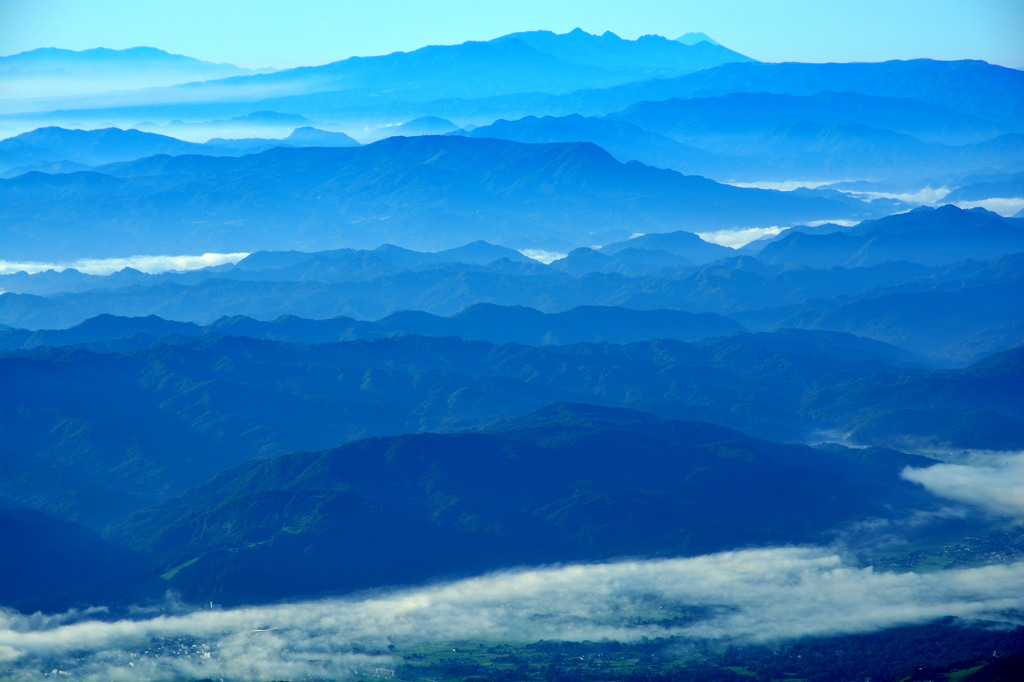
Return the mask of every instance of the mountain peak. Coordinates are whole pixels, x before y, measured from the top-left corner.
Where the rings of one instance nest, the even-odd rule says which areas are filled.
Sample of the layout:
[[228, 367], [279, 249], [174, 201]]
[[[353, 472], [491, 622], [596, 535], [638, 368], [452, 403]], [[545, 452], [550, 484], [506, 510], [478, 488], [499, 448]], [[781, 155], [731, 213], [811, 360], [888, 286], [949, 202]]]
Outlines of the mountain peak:
[[717, 46], [721, 45], [702, 32], [689, 32], [676, 39], [676, 42], [691, 46], [695, 45], [701, 42], [706, 42], [713, 46]]
[[309, 126], [295, 128], [284, 141], [290, 143], [305, 146], [348, 147], [360, 146], [357, 141], [345, 133], [326, 131]]

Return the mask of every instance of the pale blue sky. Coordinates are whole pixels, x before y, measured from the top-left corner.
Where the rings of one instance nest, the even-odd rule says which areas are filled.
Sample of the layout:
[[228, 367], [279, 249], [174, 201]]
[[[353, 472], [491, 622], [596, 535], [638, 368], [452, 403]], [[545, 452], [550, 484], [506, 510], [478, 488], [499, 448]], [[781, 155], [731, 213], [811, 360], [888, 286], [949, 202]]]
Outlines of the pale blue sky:
[[577, 26], [595, 34], [610, 30], [628, 39], [651, 32], [674, 38], [689, 31], [702, 31], [735, 50], [764, 61], [872, 61], [926, 57], [941, 59], [979, 59], [1024, 69], [1024, 2], [1020, 0], [591, 0], [435, 0], [429, 3], [412, 0], [291, 0], [287, 2], [257, 0], [0, 0], [0, 54], [7, 55], [39, 47], [85, 49], [99, 46], [117, 48], [146, 45], [211, 61], [228, 62], [247, 67], [286, 67], [327, 63], [352, 56], [412, 50], [427, 44], [451, 44], [469, 40], [486, 40], [515, 31], [541, 29], [565, 32]]

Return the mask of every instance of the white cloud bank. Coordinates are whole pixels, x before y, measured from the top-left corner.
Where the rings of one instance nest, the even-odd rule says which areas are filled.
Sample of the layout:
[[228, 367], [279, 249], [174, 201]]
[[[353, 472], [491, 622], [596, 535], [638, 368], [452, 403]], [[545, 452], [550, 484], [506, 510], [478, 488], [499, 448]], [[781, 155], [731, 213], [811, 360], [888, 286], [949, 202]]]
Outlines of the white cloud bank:
[[147, 255], [102, 259], [80, 259], [72, 262], [60, 263], [0, 261], [0, 275], [21, 272], [32, 274], [49, 270], [62, 271], [68, 269], [74, 269], [89, 275], [108, 275], [129, 267], [150, 274], [156, 274], [172, 271], [186, 271], [227, 264], [234, 264], [246, 257], [249, 253], [207, 253], [200, 255], [154, 256]]
[[728, 230], [722, 230], [710, 232], [696, 233], [699, 238], [706, 242], [737, 249], [749, 243], [765, 237], [775, 236], [782, 232], [785, 228], [777, 226]]
[[1024, 453], [1003, 453], [972, 456], [968, 463], [954, 464], [940, 464], [924, 468], [907, 468], [902, 473], [903, 478], [921, 485], [934, 494], [949, 499], [979, 507], [991, 513], [1024, 521]]
[[742, 188], [749, 188], [782, 191], [788, 192], [800, 189], [817, 189], [832, 184], [842, 182], [853, 182], [853, 180], [787, 180], [785, 181], [756, 181], [752, 182], [728, 181], [727, 184]]
[[569, 254], [565, 253], [549, 251], [541, 249], [524, 249], [519, 252], [526, 257], [537, 261], [543, 264], [547, 265], [556, 260], [564, 258]]
[[[541, 639], [634, 641], [644, 637], [677, 637], [716, 642], [769, 642], [804, 636], [868, 632], [895, 626], [928, 622], [944, 616], [1012, 622], [1024, 607], [1024, 562], [922, 574], [881, 572], [850, 566], [829, 549], [801, 547], [737, 551], [692, 558], [565, 566], [507, 572], [433, 586], [362, 597], [189, 613], [107, 623], [89, 614], [30, 616], [0, 611], [0, 668], [13, 680], [28, 680], [50, 671], [55, 660], [72, 667], [77, 680], [137, 680], [179, 676], [228, 677], [263, 680], [309, 676], [344, 677], [395, 665], [386, 646], [453, 645], [460, 642], [529, 642]], [[657, 622], [657, 616], [679, 614], [694, 606], [705, 610], [702, 618]]]
[[991, 198], [973, 201], [957, 201], [955, 205], [962, 209], [981, 208], [994, 212], [1004, 217], [1012, 217], [1024, 208], [1024, 198]]
[[877, 199], [891, 199], [910, 204], [930, 206], [938, 206], [952, 190], [945, 186], [935, 187], [927, 186], [912, 192], [880, 192], [851, 190], [845, 189], [840, 191], [855, 198], [869, 201]]

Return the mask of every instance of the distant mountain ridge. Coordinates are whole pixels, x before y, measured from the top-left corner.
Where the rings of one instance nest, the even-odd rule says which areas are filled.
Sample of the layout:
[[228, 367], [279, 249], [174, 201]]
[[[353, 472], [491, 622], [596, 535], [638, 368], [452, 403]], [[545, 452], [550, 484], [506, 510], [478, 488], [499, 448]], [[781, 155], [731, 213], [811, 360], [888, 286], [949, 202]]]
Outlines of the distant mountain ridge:
[[441, 97], [489, 96], [525, 92], [568, 92], [584, 87], [600, 87], [653, 77], [678, 75], [733, 61], [750, 61], [747, 57], [720, 46], [706, 43], [690, 46], [658, 36], [646, 36], [631, 42], [609, 33], [597, 37], [578, 30], [560, 35], [545, 31], [512, 34], [489, 41], [470, 41], [456, 45], [428, 46], [416, 50], [369, 57], [355, 57], [327, 64], [282, 70], [270, 74], [238, 75], [229, 74], [223, 79], [166, 89], [165, 93], [152, 93], [167, 102], [202, 101], [229, 94], [257, 99], [345, 91], [364, 96], [390, 96], [389, 91], [401, 90], [403, 97], [425, 100]]
[[[745, 62], [754, 60], [726, 48], [704, 36], [705, 40], [693, 42], [673, 41], [658, 35], [643, 35], [634, 40], [625, 40], [608, 30], [600, 36], [590, 34], [578, 28], [566, 34], [559, 35], [548, 31], [538, 31], [515, 33], [502, 37], [499, 41], [519, 40], [542, 52], [549, 53], [569, 63], [599, 64], [608, 69], [630, 73], [630, 79], [635, 80], [676, 75], [686, 71], [698, 71], [732, 61]], [[678, 50], [677, 44], [685, 45], [689, 50]]]
[[575, 115], [560, 117], [547, 116], [540, 118], [530, 116], [513, 121], [502, 119], [460, 134], [480, 138], [495, 138], [527, 143], [591, 142], [606, 150], [622, 163], [635, 160], [651, 166], [669, 168], [690, 174], [713, 175], [726, 164], [715, 153], [682, 143], [628, 122]]
[[[760, 64], [694, 35], [690, 45], [650, 35], [630, 42], [608, 33], [597, 37], [578, 30], [562, 35], [541, 31], [514, 34], [489, 41], [427, 47], [407, 53], [354, 58], [319, 66], [198, 83], [107, 98], [79, 98], [64, 110], [53, 101], [37, 111], [39, 126], [73, 120], [78, 124], [137, 126], [190, 139], [261, 137], [283, 138], [300, 124], [347, 131], [364, 142], [395, 134], [446, 134], [476, 127], [489, 129], [469, 132], [528, 142], [595, 142], [624, 162], [632, 160], [725, 181], [857, 180], [867, 178], [918, 188], [930, 182], [955, 187], [963, 175], [1024, 172], [1024, 102], [1020, 72], [979, 62], [895, 61], [872, 64]], [[59, 158], [35, 165], [17, 164], [16, 169], [65, 172], [76, 169]], [[274, 112], [274, 120], [250, 119], [260, 112]], [[702, 53], [721, 63], [698, 63]]]
[[[768, 331], [788, 327], [840, 330], [891, 343], [943, 365], [963, 365], [978, 357], [1024, 344], [1020, 289], [1024, 284], [1023, 223], [980, 209], [924, 208], [847, 228], [835, 225], [795, 228], [738, 251], [710, 243], [687, 231], [644, 234], [596, 249], [580, 248], [546, 266], [508, 248], [481, 242], [425, 254], [388, 244], [371, 250], [340, 249], [321, 252], [279, 251], [256, 252], [235, 264], [188, 272], [151, 275], [128, 268], [108, 276], [87, 275], [71, 270], [0, 276], [0, 324], [29, 329], [66, 328], [107, 312], [131, 318], [157, 314], [162, 318], [211, 324], [223, 317], [245, 316], [266, 322], [285, 315], [316, 319], [343, 317], [363, 322], [410, 310], [450, 317], [476, 304], [500, 302], [557, 314], [582, 306], [619, 306], [636, 310], [666, 309], [723, 315], [752, 330]], [[939, 324], [923, 311], [940, 310], [953, 305], [958, 324]], [[21, 347], [32, 332], [14, 331], [10, 347]], [[363, 323], [335, 330], [341, 335]]]
[[622, 240], [635, 232], [668, 231], [684, 226], [693, 231], [796, 223], [822, 219], [875, 217], [889, 213], [895, 202], [864, 203], [835, 192], [781, 192], [733, 187], [635, 163], [621, 164], [596, 145], [581, 143], [528, 145], [500, 140], [442, 136], [391, 138], [369, 145], [347, 149], [276, 149], [239, 158], [160, 156], [101, 167], [96, 172], [49, 176], [34, 173], [0, 181], [0, 234], [6, 259], [62, 259], [132, 253], [230, 252], [287, 249], [321, 250], [342, 246], [375, 247], [382, 243], [429, 250], [448, 248], [479, 240], [520, 248], [559, 248]]
[[994, 121], [1020, 121], [1019, 115], [1024, 105], [1024, 95], [1020, 87], [1024, 80], [1024, 72], [973, 60], [947, 62], [925, 59], [871, 63], [768, 63], [752, 62], [727, 64], [671, 79], [620, 87], [621, 92], [633, 90], [633, 102], [652, 101], [671, 98], [711, 97], [735, 93], [767, 93], [779, 95], [811, 96], [823, 92], [851, 92], [869, 96], [913, 99], [964, 114]]
[[175, 138], [136, 130], [123, 130], [116, 128], [89, 131], [83, 130], [69, 130], [58, 127], [47, 127], [0, 141], [0, 171], [9, 171], [16, 168], [30, 168], [34, 165], [63, 161], [92, 166], [136, 159], [159, 154], [176, 155], [203, 152], [205, 146], [179, 140]]
[[[855, 93], [862, 96], [916, 101], [915, 108], [940, 106], [955, 115], [972, 117], [1006, 132], [1022, 131], [1020, 113], [1024, 100], [1020, 94], [1024, 72], [970, 60], [946, 62], [931, 60], [911, 60], [870, 63], [731, 63], [678, 77], [653, 79], [603, 88], [582, 89], [566, 95], [527, 94], [486, 99], [479, 102], [440, 100], [428, 112], [417, 108], [418, 115], [429, 113], [455, 118], [462, 116], [515, 119], [525, 116], [611, 115], [643, 102], [659, 102], [672, 99], [717, 98], [745, 93], [754, 96], [760, 94], [811, 97], [828, 93]], [[283, 99], [274, 101], [275, 106], [289, 107], [289, 102]], [[930, 120], [930, 115], [918, 123], [908, 122], [918, 126]]]
[[41, 346], [56, 347], [126, 339], [139, 335], [151, 337], [176, 336], [224, 335], [306, 343], [320, 343], [359, 339], [371, 339], [400, 335], [449, 336], [495, 343], [518, 343], [528, 345], [551, 345], [587, 342], [625, 343], [660, 338], [672, 338], [691, 341], [743, 332], [743, 326], [723, 316], [707, 313], [698, 314], [667, 310], [638, 311], [615, 307], [586, 306], [559, 313], [543, 313], [532, 308], [479, 303], [451, 316], [443, 317], [417, 311], [400, 311], [373, 322], [343, 317], [314, 320], [285, 315], [272, 321], [260, 321], [243, 316], [224, 317], [206, 326], [167, 320], [154, 316], [134, 318], [100, 315], [66, 330], [29, 330], [0, 329], [0, 350], [28, 349]]
[[989, 260], [1013, 253], [1024, 253], [1024, 227], [1012, 224], [993, 213], [982, 209], [962, 210], [950, 204], [936, 209], [922, 207], [909, 212], [863, 223], [847, 230], [820, 235], [795, 231], [778, 236], [761, 250], [758, 259], [771, 264], [796, 263], [818, 267], [864, 267], [897, 260], [930, 265], [950, 264], [966, 259]]
[[770, 132], [780, 127], [806, 121], [827, 126], [858, 124], [943, 142], [976, 141], [997, 135], [1005, 130], [983, 118], [959, 113], [946, 107], [903, 97], [868, 95], [853, 91], [821, 91], [804, 95], [763, 92], [737, 92], [713, 96], [704, 96], [641, 102], [607, 117], [631, 122], [646, 129], [685, 142], [698, 139], [726, 135], [742, 136]]
[[[52, 48], [41, 48], [7, 56], [0, 56], [0, 80], [5, 86], [0, 92], [0, 101], [6, 101], [8, 106], [38, 107], [49, 98], [67, 98], [73, 95], [93, 95], [133, 89], [167, 86], [209, 79], [215, 79], [259, 73], [255, 70], [241, 68], [230, 64], [216, 64], [150, 47], [139, 47], [117, 50], [102, 47], [80, 51]], [[15, 104], [19, 100], [28, 101], [26, 105]]]
[[125, 49], [110, 49], [101, 47], [79, 51], [56, 48], [40, 48], [0, 57], [0, 73], [6, 74], [36, 71], [48, 72], [61, 71], [68, 75], [80, 75], [84, 72], [97, 70], [108, 71], [145, 69], [149, 70], [175, 68], [180, 71], [191, 70], [196, 73], [237, 75], [241, 73], [252, 73], [253, 70], [240, 68], [230, 64], [208, 62], [150, 47], [136, 47]]
[[[1001, 169], [1010, 173], [1024, 167], [1024, 138], [1017, 134], [1001, 134], [1006, 128], [975, 117], [964, 117], [939, 107], [912, 101], [829, 93], [812, 98], [746, 93], [718, 97], [641, 103], [619, 113], [598, 117], [582, 115], [527, 117], [512, 121], [502, 119], [462, 134], [535, 143], [552, 142], [594, 142], [622, 161], [637, 160], [646, 164], [731, 181], [866, 177], [912, 184], [934, 177]], [[843, 99], [859, 102], [860, 106], [846, 106]], [[932, 141], [926, 142], [905, 131], [910, 131]]]
[[[235, 156], [264, 151], [276, 147], [359, 147], [359, 143], [344, 133], [323, 131], [309, 126], [296, 127], [285, 139], [251, 139], [245, 140], [213, 139], [203, 144], [189, 142], [165, 135], [133, 129], [108, 128], [92, 130], [68, 129], [52, 126], [39, 129], [0, 141], [0, 177], [12, 177], [36, 170], [49, 173], [65, 173], [113, 163], [132, 161], [156, 155], [178, 156], [189, 154], [208, 156]], [[70, 164], [69, 168], [63, 169], [56, 164]]]

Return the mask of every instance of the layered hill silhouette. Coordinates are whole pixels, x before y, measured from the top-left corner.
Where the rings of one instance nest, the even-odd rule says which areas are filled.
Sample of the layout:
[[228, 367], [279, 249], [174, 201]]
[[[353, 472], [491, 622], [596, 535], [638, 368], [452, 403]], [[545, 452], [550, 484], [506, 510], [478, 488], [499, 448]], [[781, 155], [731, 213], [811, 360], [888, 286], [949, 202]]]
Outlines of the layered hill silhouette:
[[813, 96], [825, 93], [855, 93], [871, 97], [910, 99], [1019, 130], [1019, 114], [1024, 106], [1020, 85], [1024, 78], [1024, 72], [973, 60], [945, 62], [925, 59], [871, 63], [743, 63], [727, 64], [674, 78], [660, 79], [599, 90], [580, 91], [564, 101], [577, 113], [586, 114], [618, 112], [639, 102], [656, 102], [675, 98], [716, 97], [737, 93], [766, 93], [774, 95]]
[[[150, 275], [129, 269], [107, 276], [89, 276], [73, 270], [4, 276], [0, 286], [10, 292], [0, 297], [0, 324], [32, 330], [67, 328], [104, 313], [133, 317], [156, 315], [169, 319], [211, 324], [223, 317], [246, 316], [265, 321], [289, 315], [313, 319], [348, 317], [336, 327], [339, 334], [434, 333], [448, 324], [388, 328], [366, 322], [407, 310], [450, 316], [479, 303], [528, 306], [545, 313], [562, 313], [581, 306], [620, 306], [635, 310], [671, 310], [727, 316], [752, 331], [796, 327], [848, 332], [900, 346], [907, 352], [945, 365], [958, 365], [1023, 344], [1020, 304], [1024, 272], [1020, 222], [979, 209], [921, 209], [848, 228], [835, 225], [794, 229], [738, 252], [704, 241], [690, 232], [651, 233], [595, 249], [577, 249], [545, 266], [513, 250], [481, 242], [427, 254], [389, 245], [370, 250], [343, 249], [324, 252], [257, 252], [237, 263], [193, 272]], [[538, 334], [495, 333], [473, 338], [534, 342], [553, 328]], [[10, 348], [36, 346], [29, 331], [10, 332], [5, 343]], [[586, 336], [552, 332], [551, 340], [588, 340]]]
[[[733, 61], [750, 61], [746, 57], [721, 46], [704, 42], [691, 46], [658, 36], [647, 36], [631, 42], [609, 32], [599, 37], [578, 30], [560, 35], [545, 31], [519, 33], [484, 42], [472, 41], [456, 45], [425, 47], [417, 50], [370, 57], [355, 57], [324, 65], [289, 69], [267, 74], [236, 75], [200, 82], [176, 81], [187, 84], [139, 94], [136, 101], [151, 103], [207, 102], [222, 99], [267, 100], [271, 98], [312, 96], [322, 93], [347, 93], [348, 97], [395, 99], [396, 90], [401, 98], [422, 101], [445, 97], [484, 97], [522, 92], [560, 93], [587, 87], [601, 87], [661, 76], [677, 76]], [[118, 99], [92, 102], [92, 107], [123, 103]]]
[[[403, 679], [567, 678], [993, 678], [1013, 667], [1010, 631], [992, 634], [1004, 578], [1022, 555], [1012, 464], [1024, 440], [1024, 216], [1024, 130], [1024, 72], [975, 61], [910, 60], [868, 64], [758, 63], [700, 34], [630, 40], [576, 30], [562, 35], [543, 30], [260, 74], [154, 50], [39, 50], [0, 59], [0, 277], [0, 609], [0, 669], [18, 676], [156, 676], [314, 678], [369, 674], [373, 658]], [[597, 562], [702, 556], [686, 565], [747, 565], [756, 594], [746, 614], [715, 603], [694, 606], [626, 587], [612, 616], [593, 625], [639, 629], [630, 642], [572, 642], [576, 618], [539, 604], [536, 625], [567, 624], [565, 632], [539, 642], [441, 643], [442, 634], [365, 638], [288, 619], [307, 600], [348, 594], [353, 610], [433, 584], [497, 571], [485, 581], [533, 580], [516, 568], [607, 574]], [[923, 579], [937, 589], [892, 609], [842, 612], [843, 582], [911, 585], [915, 572], [943, 568]], [[769, 628], [741, 627], [774, 588], [818, 602]], [[945, 615], [931, 599], [952, 584], [954, 618], [867, 636], [829, 637], [821, 628], [877, 628]], [[749, 559], [791, 555], [807, 565], [786, 579]], [[691, 647], [685, 634], [722, 626], [723, 635]], [[756, 643], [792, 629], [800, 641]], [[244, 604], [275, 604], [273, 611], [231, 611]]]
[[894, 97], [862, 94], [858, 91], [824, 91], [806, 95], [778, 94], [762, 91], [739, 91], [714, 97], [698, 97], [641, 102], [607, 117], [629, 122], [642, 128], [676, 140], [704, 145], [713, 144], [720, 140], [735, 140], [737, 144], [754, 137], [766, 135], [778, 129], [804, 122], [826, 127], [859, 125], [878, 130], [886, 130], [933, 142], [952, 144], [981, 141], [1006, 132], [1004, 128], [982, 117], [958, 113], [941, 105], [930, 104], [904, 96]]
[[[1019, 95], [1021, 72], [976, 61], [944, 62], [916, 60], [863, 64], [758, 64], [728, 64], [679, 77], [655, 79], [598, 89], [582, 89], [566, 95], [523, 94], [481, 99], [441, 100], [426, 104], [388, 106], [389, 114], [410, 118], [422, 115], [490, 122], [500, 118], [513, 120], [528, 116], [612, 115], [644, 102], [660, 102], [673, 99], [716, 98], [745, 93], [751, 99], [763, 93], [813, 99], [805, 104], [812, 110], [787, 122], [791, 124], [813, 119], [813, 111], [832, 98], [850, 97], [853, 110], [818, 122], [828, 125], [839, 124], [855, 116], [860, 124], [887, 130], [889, 125], [904, 126], [932, 142], [963, 143], [991, 136], [985, 131], [1022, 132], [1016, 113], [1022, 105]], [[275, 107], [317, 110], [325, 107], [330, 98], [322, 95], [319, 99], [285, 98], [271, 101]], [[915, 121], [896, 111], [901, 100], [908, 109], [920, 108], [920, 120]], [[356, 107], [341, 105], [347, 116], [362, 116]], [[733, 109], [730, 118], [749, 119], [749, 115]], [[953, 125], [943, 132], [939, 126], [942, 119]], [[964, 93], [962, 99], [950, 93]], [[733, 102], [745, 99], [739, 95]]]
[[277, 147], [345, 147], [358, 146], [358, 142], [343, 133], [325, 131], [307, 126], [294, 129], [289, 136], [282, 139], [213, 139], [203, 144], [188, 142], [169, 136], [132, 129], [107, 128], [96, 130], [71, 130], [58, 127], [45, 127], [0, 141], [0, 177], [14, 177], [33, 171], [48, 173], [67, 173], [118, 162], [131, 161], [157, 155], [176, 156], [184, 155], [233, 156], [255, 153]]
[[514, 121], [500, 120], [466, 133], [475, 137], [493, 137], [524, 142], [594, 142], [622, 161], [638, 160], [644, 163], [725, 180], [777, 180], [866, 177], [908, 183], [999, 168], [1020, 170], [1021, 136], [1007, 133], [1020, 129], [910, 99], [827, 92], [806, 96], [742, 92], [722, 96], [642, 102], [608, 116], [528, 116]]
[[[705, 39], [691, 45], [651, 35], [630, 42], [608, 33], [597, 37], [578, 30], [562, 35], [542, 31], [514, 34], [490, 41], [428, 47], [408, 53], [353, 58], [331, 64], [196, 83], [80, 102], [80, 110], [62, 111], [56, 102], [27, 116], [41, 127], [73, 120], [83, 124], [135, 126], [186, 137], [287, 137], [295, 127], [312, 126], [360, 133], [366, 141], [384, 136], [459, 133], [528, 142], [592, 142], [607, 149], [614, 157], [726, 181], [853, 180], [867, 178], [919, 188], [928, 182], [952, 187], [972, 175], [1022, 172], [1021, 72], [979, 62], [896, 61], [872, 64], [760, 64]], [[6, 164], [8, 173], [35, 169], [63, 173], [81, 169], [71, 155], [39, 162]], [[296, 138], [285, 144], [339, 146], [348, 140], [319, 136], [319, 141]], [[244, 153], [247, 145], [219, 145], [217, 153]], [[261, 151], [275, 144], [274, 140], [248, 145], [248, 151]]]
[[530, 145], [490, 139], [431, 136], [389, 139], [354, 149], [276, 149], [243, 157], [160, 156], [102, 167], [97, 171], [50, 176], [38, 172], [0, 181], [0, 207], [7, 258], [47, 259], [135, 253], [234, 252], [243, 249], [319, 249], [346, 246], [374, 247], [384, 242], [420, 249], [452, 248], [477, 239], [523, 248], [601, 243], [620, 240], [636, 232], [751, 227], [830, 218], [860, 219], [883, 215], [892, 209], [892, 202], [865, 203], [834, 192], [789, 193], [733, 187], [636, 163], [622, 164], [593, 144]]
[[[1020, 448], [1024, 407], [1014, 393], [1020, 379], [1019, 350], [961, 370], [926, 370], [898, 348], [842, 333], [791, 330], [765, 334], [736, 334], [693, 344], [666, 339], [620, 344], [601, 343], [529, 346], [412, 335], [341, 342], [295, 343], [338, 328], [333, 323], [286, 319], [270, 324], [228, 319], [199, 335], [191, 326], [152, 320], [100, 319], [78, 331], [84, 347], [42, 348], [0, 356], [6, 389], [0, 401], [0, 422], [9, 448], [19, 456], [5, 460], [0, 495], [6, 506], [28, 506], [95, 527], [208, 479], [218, 472], [257, 457], [328, 447], [367, 436], [475, 427], [506, 415], [524, 414], [556, 401], [573, 401], [642, 409], [665, 417], [713, 422], [776, 440], [820, 440], [819, 432], [846, 433], [871, 423], [873, 427], [859, 432], [863, 444], [903, 443], [908, 434], [928, 441], [922, 423], [934, 428], [931, 446]], [[908, 405], [920, 411], [912, 432], [898, 432]], [[956, 426], [947, 419], [950, 409], [964, 415]], [[222, 336], [217, 331], [262, 337]]]
[[[993, 197], [1010, 198], [1024, 196], [1024, 173], [1009, 173], [992, 175], [972, 176], [964, 179], [966, 183], [946, 196], [946, 200], [953, 202], [960, 201], [975, 201]], [[1018, 213], [1015, 217], [1023, 217]]]
[[545, 116], [541, 118], [530, 116], [513, 121], [501, 119], [489, 125], [477, 127], [465, 134], [472, 137], [505, 139], [524, 143], [589, 142], [600, 146], [622, 162], [638, 161], [651, 166], [674, 169], [686, 173], [720, 177], [728, 167], [728, 161], [715, 152], [682, 143], [628, 122], [573, 114], [560, 117]]
[[543, 313], [532, 308], [477, 304], [447, 318], [416, 311], [402, 311], [373, 322], [343, 317], [315, 320], [286, 316], [270, 321], [260, 321], [243, 316], [225, 317], [207, 326], [167, 320], [154, 316], [131, 318], [102, 315], [65, 330], [0, 330], [0, 349], [9, 350], [83, 345], [103, 341], [129, 340], [140, 335], [147, 337], [221, 335], [306, 343], [321, 343], [406, 335], [453, 337], [495, 343], [518, 343], [526, 345], [545, 345], [590, 342], [624, 343], [657, 338], [669, 338], [691, 341], [742, 332], [745, 328], [730, 319], [710, 313], [695, 314], [671, 310], [640, 311], [614, 307], [578, 307], [562, 313]]
[[847, 230], [820, 235], [796, 231], [778, 237], [759, 251], [758, 260], [774, 264], [787, 263], [821, 267], [864, 267], [892, 261], [901, 261], [931, 265], [944, 265], [968, 259], [984, 261], [1015, 253], [1024, 253], [1024, 226], [1008, 221], [994, 213], [980, 209], [966, 211], [947, 205], [936, 209], [923, 208], [873, 221], [868, 221]]
[[[307, 115], [313, 119], [358, 122], [409, 120], [422, 116], [438, 116], [455, 121], [490, 122], [499, 118], [517, 119], [527, 115], [613, 114], [641, 102], [656, 102], [675, 98], [714, 97], [738, 93], [814, 96], [823, 93], [856, 93], [873, 97], [911, 99], [993, 123], [1007, 132], [1020, 131], [1020, 72], [975, 61], [941, 62], [929, 60], [894, 61], [868, 64], [763, 64], [747, 61], [734, 53], [722, 55], [721, 65], [687, 74], [660, 78], [649, 71], [619, 74], [619, 84], [611, 84], [613, 71], [594, 63], [571, 74], [557, 57], [540, 53], [516, 38], [502, 45], [499, 39], [490, 43], [469, 43], [459, 46], [428, 48], [413, 53], [342, 62], [321, 67], [217, 82], [200, 88], [168, 89], [160, 106], [140, 104], [74, 111], [79, 120], [98, 114], [137, 121], [164, 116], [201, 121], [266, 109]], [[535, 72], [517, 82], [514, 74], [497, 84], [493, 78], [463, 79], [456, 84], [445, 82], [446, 69], [469, 54], [483, 67], [517, 70], [544, 64], [543, 81]], [[398, 81], [380, 73], [389, 58], [408, 61], [412, 67], [438, 59], [428, 70]], [[389, 91], [387, 97], [364, 98], [366, 81], [332, 81], [331, 70], [374, 70], [368, 87]], [[247, 87], [251, 101], [218, 101], [226, 85], [236, 91]], [[295, 90], [322, 88], [315, 94], [295, 94]], [[497, 94], [498, 87], [520, 91]], [[687, 70], [686, 59], [675, 63]], [[589, 37], [598, 44], [605, 38]], [[604, 85], [593, 84], [603, 78]]]
[[122, 50], [99, 48], [77, 51], [54, 48], [41, 48], [7, 56], [0, 56], [0, 73], [6, 85], [0, 99], [5, 100], [7, 113], [18, 110], [33, 111], [45, 106], [72, 102], [71, 97], [115, 92], [251, 74], [256, 72], [229, 64], [215, 64], [149, 47], [136, 47]]
[[[246, 315], [269, 321], [286, 314], [318, 319], [345, 316], [356, 319], [380, 319], [405, 307], [448, 316], [474, 304], [498, 299], [555, 313], [580, 306], [621, 306], [641, 310], [672, 308], [728, 316], [751, 330], [807, 326], [845, 331], [898, 344], [911, 354], [930, 357], [936, 363], [957, 365], [1022, 343], [1019, 310], [1022, 257], [1015, 256], [988, 263], [969, 262], [933, 268], [891, 262], [868, 268], [818, 270], [785, 265], [767, 266], [746, 258], [632, 277], [614, 272], [594, 272], [577, 276], [553, 268], [537, 271], [533, 265], [514, 271], [505, 266], [479, 268], [453, 265], [359, 281], [271, 281], [248, 277], [241, 281], [215, 277], [182, 282], [136, 273], [119, 277], [121, 287], [42, 296], [10, 293], [0, 297], [0, 318], [6, 325], [39, 329], [71, 326], [107, 311], [126, 316], [160, 315], [172, 319], [212, 323], [224, 316]], [[961, 307], [957, 325], [942, 325], [921, 312], [955, 304]], [[830, 313], [848, 306], [863, 312], [839, 322]], [[19, 347], [32, 332], [19, 332], [10, 338]], [[891, 301], [873, 312], [872, 300]], [[987, 311], [985, 315], [971, 316], [974, 308]]]
[[47, 165], [62, 161], [87, 166], [95, 166], [120, 161], [127, 161], [160, 154], [173, 155], [202, 153], [204, 146], [179, 140], [171, 137], [138, 131], [113, 128], [92, 131], [63, 129], [58, 127], [47, 127], [0, 141], [0, 167], [7, 175], [15, 175], [36, 168], [45, 169]]
[[668, 252], [696, 264], [708, 263], [734, 256], [736, 252], [728, 248], [707, 242], [692, 233], [684, 231], [677, 231], [668, 233], [653, 233], [636, 236], [626, 241], [604, 245], [600, 250], [603, 254], [614, 255], [627, 250]]
[[[851, 175], [924, 183], [941, 175], [959, 176], [996, 171], [1020, 172], [1020, 143], [1021, 123], [1020, 72], [975, 61], [945, 62], [918, 60], [862, 64], [760, 64], [703, 39], [691, 45], [650, 35], [631, 42], [610, 34], [595, 36], [577, 30], [562, 36], [543, 31], [514, 34], [490, 41], [430, 47], [414, 51], [148, 91], [131, 98], [88, 101], [85, 108], [70, 112], [40, 111], [30, 115], [41, 125], [93, 120], [135, 125], [142, 121], [194, 134], [206, 124], [244, 120], [261, 111], [296, 117], [336, 130], [381, 129], [370, 135], [436, 133], [508, 121], [490, 132], [495, 136], [534, 141], [590, 141], [606, 147], [620, 160], [634, 160], [725, 180], [855, 179]], [[422, 125], [427, 121], [445, 121], [444, 127]], [[409, 122], [407, 132], [393, 123]], [[210, 130], [232, 129], [211, 124]]]

